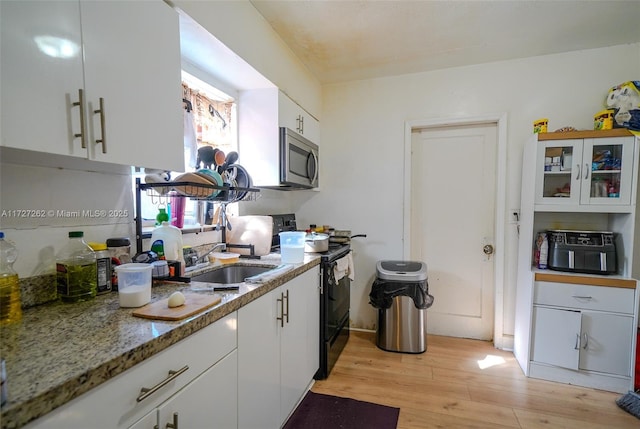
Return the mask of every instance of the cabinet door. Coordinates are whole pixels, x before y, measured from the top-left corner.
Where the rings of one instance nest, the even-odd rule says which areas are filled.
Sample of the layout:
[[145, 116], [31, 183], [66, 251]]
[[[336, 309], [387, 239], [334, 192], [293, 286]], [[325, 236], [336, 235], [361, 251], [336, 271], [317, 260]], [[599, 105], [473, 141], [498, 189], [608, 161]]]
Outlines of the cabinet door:
[[158, 419], [158, 412], [156, 408], [154, 410], [129, 427], [128, 429], [157, 429]]
[[532, 350], [532, 361], [549, 364], [571, 369], [578, 369], [580, 343], [581, 313], [577, 311], [563, 310], [534, 306], [533, 315]]
[[567, 140], [539, 142], [536, 163], [537, 172], [536, 176], [535, 199], [536, 204], [573, 204], [578, 205], [580, 201], [580, 190], [583, 174], [583, 164], [582, 160], [583, 142], [580, 138], [573, 140]]
[[627, 376], [631, 376], [631, 339], [633, 335], [633, 317], [614, 314], [584, 311], [582, 315], [581, 336], [581, 346], [579, 368], [581, 369]]
[[[177, 171], [184, 171], [183, 122], [180, 82], [181, 76], [179, 23], [177, 12], [162, 1], [128, 2], [105, 2], [87, 1], [81, 3], [83, 36], [85, 51], [85, 81], [89, 130], [90, 158], [97, 160], [113, 163]], [[100, 98], [105, 102], [102, 114], [94, 112], [100, 109]], [[96, 141], [105, 139], [105, 145]], [[104, 119], [104, 130], [100, 119]]]
[[621, 138], [609, 138], [585, 139], [584, 143], [582, 167], [583, 171], [580, 203], [594, 205], [627, 205], [631, 203], [633, 165], [634, 161], [634, 137], [623, 137]]
[[279, 92], [278, 104], [279, 122], [279, 126], [290, 128], [314, 143], [318, 144], [320, 131], [318, 121], [301, 107], [282, 92]]
[[282, 286], [257, 299], [238, 310], [238, 425], [244, 429], [275, 429], [280, 427], [280, 322], [276, 319], [282, 315], [280, 302]]
[[281, 424], [287, 418], [304, 394], [319, 366], [319, 278], [317, 269], [313, 269], [295, 278], [284, 285], [288, 303], [285, 300], [286, 322], [282, 332], [281, 343]]
[[166, 428], [168, 423], [178, 423], [173, 427], [183, 429], [197, 429], [208, 428], [231, 429], [238, 427], [237, 418], [237, 351], [234, 351], [210, 368], [159, 407], [158, 412], [158, 427]]
[[1, 110], [1, 135], [0, 146], [86, 158], [88, 150], [81, 147], [81, 139], [73, 136], [81, 132], [80, 119], [83, 109], [72, 104], [78, 101], [79, 90], [83, 88], [82, 47], [80, 24], [80, 10], [78, 1], [1, 1], [0, 6], [0, 35], [2, 58], [0, 64]]

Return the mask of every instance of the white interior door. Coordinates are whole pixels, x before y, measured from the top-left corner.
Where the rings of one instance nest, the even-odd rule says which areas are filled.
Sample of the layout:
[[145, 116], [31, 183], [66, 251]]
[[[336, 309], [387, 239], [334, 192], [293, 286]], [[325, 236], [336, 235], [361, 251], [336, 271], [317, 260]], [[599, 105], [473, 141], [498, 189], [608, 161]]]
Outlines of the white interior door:
[[494, 261], [493, 252], [495, 223], [497, 126], [492, 124], [462, 125], [412, 131], [410, 218], [410, 254], [412, 260], [421, 260], [427, 264], [430, 293], [435, 296], [435, 302], [427, 312], [427, 332], [434, 334], [488, 340], [493, 339], [494, 313]]

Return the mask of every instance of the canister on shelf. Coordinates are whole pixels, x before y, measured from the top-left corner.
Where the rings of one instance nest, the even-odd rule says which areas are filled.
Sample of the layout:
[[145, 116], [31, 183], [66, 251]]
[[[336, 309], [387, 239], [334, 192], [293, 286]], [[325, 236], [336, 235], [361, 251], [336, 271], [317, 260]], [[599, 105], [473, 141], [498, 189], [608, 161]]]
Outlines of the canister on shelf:
[[545, 133], [547, 132], [548, 124], [548, 120], [547, 118], [544, 118], [534, 121], [534, 127], [533, 129], [534, 133]]
[[608, 130], [613, 128], [613, 118], [616, 111], [612, 109], [608, 109], [598, 112], [594, 117], [594, 130]]

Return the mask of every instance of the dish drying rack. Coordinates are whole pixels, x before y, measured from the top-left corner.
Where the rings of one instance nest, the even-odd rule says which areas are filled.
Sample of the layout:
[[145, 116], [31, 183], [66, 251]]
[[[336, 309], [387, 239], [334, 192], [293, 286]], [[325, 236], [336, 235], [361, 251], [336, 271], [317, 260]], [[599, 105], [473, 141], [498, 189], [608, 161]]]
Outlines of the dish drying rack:
[[[142, 219], [141, 196], [142, 191], [146, 191], [147, 195], [161, 197], [169, 197], [169, 192], [176, 191], [177, 195], [170, 195], [174, 197], [187, 198], [195, 200], [221, 203], [220, 215], [224, 220], [218, 229], [217, 225], [213, 230], [221, 230], [221, 241], [226, 243], [226, 205], [233, 202], [242, 201], [255, 201], [260, 190], [252, 187], [243, 187], [223, 186], [185, 182], [142, 183], [140, 178], [135, 179], [136, 188], [135, 192], [136, 202], [135, 224], [136, 230], [136, 249], [137, 253], [142, 252], [142, 242], [143, 238], [150, 238], [152, 234], [143, 234], [142, 229]], [[235, 248], [244, 247], [250, 248], [253, 255], [253, 245], [249, 245], [231, 244], [230, 246]], [[216, 190], [218, 191], [215, 196], [211, 196]]]

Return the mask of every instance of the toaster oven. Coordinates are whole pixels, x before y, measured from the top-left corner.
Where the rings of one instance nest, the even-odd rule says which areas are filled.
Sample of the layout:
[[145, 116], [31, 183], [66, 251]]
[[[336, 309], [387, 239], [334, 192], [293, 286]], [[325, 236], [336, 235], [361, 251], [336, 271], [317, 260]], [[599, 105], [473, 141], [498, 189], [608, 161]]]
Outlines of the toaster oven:
[[594, 274], [615, 274], [617, 270], [617, 258], [614, 232], [604, 231], [547, 230], [547, 237], [549, 245], [548, 262], [548, 268], [559, 271]]

